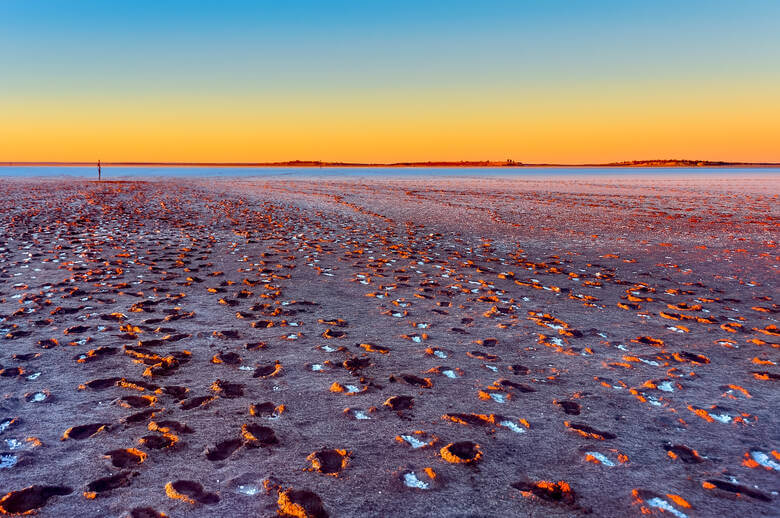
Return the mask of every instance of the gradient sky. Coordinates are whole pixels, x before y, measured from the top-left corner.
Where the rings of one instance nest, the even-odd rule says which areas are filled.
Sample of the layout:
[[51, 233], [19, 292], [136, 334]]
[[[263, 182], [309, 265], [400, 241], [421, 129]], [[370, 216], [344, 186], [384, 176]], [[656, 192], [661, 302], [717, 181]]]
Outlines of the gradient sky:
[[780, 161], [780, 1], [515, 1], [509, 2], [413, 1], [210, 1], [0, 0], [0, 160], [272, 161], [297, 159], [363, 161], [516, 159], [525, 162], [592, 162], [671, 157], [720, 160]]

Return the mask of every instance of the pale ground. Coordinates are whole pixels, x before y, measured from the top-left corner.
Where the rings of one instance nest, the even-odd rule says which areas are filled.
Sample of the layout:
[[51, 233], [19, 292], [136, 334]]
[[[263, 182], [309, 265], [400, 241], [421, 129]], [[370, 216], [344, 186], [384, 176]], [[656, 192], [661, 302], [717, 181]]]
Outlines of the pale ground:
[[[778, 180], [773, 178], [581, 178], [292, 179], [283, 177], [106, 183], [0, 180], [0, 419], [0, 495], [34, 485], [56, 487], [44, 504], [12, 495], [0, 508], [21, 511], [36, 508], [41, 516], [155, 516], [274, 516], [285, 488], [306, 489], [318, 496], [329, 516], [639, 516], [643, 514], [700, 516], [771, 515], [778, 498], [778, 308]], [[450, 463], [443, 446], [463, 441], [477, 444], [482, 455], [473, 463]], [[199, 482], [205, 491], [190, 503], [166, 496], [166, 483], [180, 480]], [[327, 475], [312, 469], [308, 455], [321, 449], [346, 450], [344, 467], [338, 452], [324, 452]], [[241, 431], [270, 427], [278, 442], [259, 445]], [[411, 408], [395, 410], [384, 404], [393, 396], [410, 396]], [[114, 464], [105, 453], [132, 448], [142, 452]], [[540, 481], [565, 482], [572, 491], [546, 491]], [[107, 425], [103, 430], [77, 430], [61, 441], [68, 428], [87, 424]], [[192, 429], [161, 433], [168, 420]]]

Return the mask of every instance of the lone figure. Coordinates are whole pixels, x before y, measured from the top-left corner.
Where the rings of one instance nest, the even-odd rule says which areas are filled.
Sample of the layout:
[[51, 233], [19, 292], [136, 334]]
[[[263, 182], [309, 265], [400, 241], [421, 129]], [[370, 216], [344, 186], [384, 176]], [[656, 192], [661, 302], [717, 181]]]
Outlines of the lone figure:
[[98, 174], [98, 180], [101, 181], [101, 163], [99, 159], [97, 164]]

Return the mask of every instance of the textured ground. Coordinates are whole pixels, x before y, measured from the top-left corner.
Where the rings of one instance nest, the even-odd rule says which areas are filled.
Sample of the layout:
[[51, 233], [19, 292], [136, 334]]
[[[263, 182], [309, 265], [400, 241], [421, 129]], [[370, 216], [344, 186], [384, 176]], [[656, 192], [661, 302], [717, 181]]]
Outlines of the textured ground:
[[267, 179], [109, 182], [1, 180], [0, 197], [0, 491], [0, 511], [55, 516], [358, 516], [706, 516], [769, 515], [777, 510], [780, 465], [778, 285], [778, 180], [741, 178], [439, 179], [294, 179], [279, 177]]

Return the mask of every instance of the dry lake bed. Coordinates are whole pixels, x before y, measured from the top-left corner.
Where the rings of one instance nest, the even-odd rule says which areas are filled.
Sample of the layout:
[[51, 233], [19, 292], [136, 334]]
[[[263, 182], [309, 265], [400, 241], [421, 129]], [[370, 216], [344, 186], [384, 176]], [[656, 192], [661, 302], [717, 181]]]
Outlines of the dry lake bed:
[[80, 179], [4, 179], [0, 185], [0, 512], [60, 517], [328, 516], [341, 517], [767, 516], [777, 512], [780, 487], [778, 241], [780, 180], [775, 177], [726, 176], [494, 177], [276, 177], [152, 179], [95, 183]]

